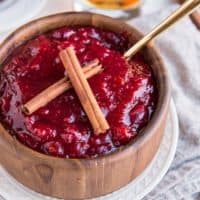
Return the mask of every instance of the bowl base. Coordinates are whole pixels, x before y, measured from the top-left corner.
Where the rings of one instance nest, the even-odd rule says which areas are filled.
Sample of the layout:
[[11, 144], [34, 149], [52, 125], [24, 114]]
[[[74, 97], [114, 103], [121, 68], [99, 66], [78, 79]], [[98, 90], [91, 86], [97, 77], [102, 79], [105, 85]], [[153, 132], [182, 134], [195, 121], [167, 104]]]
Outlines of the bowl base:
[[[119, 190], [110, 194], [94, 199], [97, 200], [114, 200], [121, 199], [132, 200], [133, 195], [135, 197], [134, 200], [138, 200], [141, 199], [151, 191], [161, 180], [167, 171], [174, 157], [176, 149], [178, 138], [178, 123], [176, 110], [174, 105], [173, 100], [171, 100], [170, 107], [170, 111], [168, 115], [167, 122], [162, 142], [156, 155], [152, 161], [142, 174], [135, 179], [131, 183]], [[18, 182], [12, 177], [0, 166], [0, 196], [6, 199], [25, 200], [29, 200], [33, 199], [38, 200], [59, 200], [56, 198], [51, 198], [35, 192], [24, 186]], [[145, 190], [142, 189], [145, 188]]]

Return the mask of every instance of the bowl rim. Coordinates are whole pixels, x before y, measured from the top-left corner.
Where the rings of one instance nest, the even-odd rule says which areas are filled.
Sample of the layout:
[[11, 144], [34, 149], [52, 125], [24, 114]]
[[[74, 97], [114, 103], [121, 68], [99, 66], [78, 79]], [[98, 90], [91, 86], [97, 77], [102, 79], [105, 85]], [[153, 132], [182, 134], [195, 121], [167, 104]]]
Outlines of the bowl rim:
[[[4, 128], [4, 127], [0, 121], [0, 126], [5, 130], [7, 139], [15, 143], [22, 149], [23, 149], [25, 154], [32, 154], [33, 157], [54, 161], [62, 161], [66, 162], [75, 161], [80, 160], [78, 161], [91, 162], [107, 159], [111, 161], [122, 158], [124, 154], [129, 151], [135, 149], [134, 146], [140, 146], [146, 142], [151, 135], [157, 130], [157, 125], [161, 123], [165, 116], [168, 110], [169, 101], [171, 96], [171, 88], [168, 71], [158, 51], [153, 42], [150, 42], [147, 46], [151, 48], [154, 52], [156, 56], [160, 63], [160, 67], [164, 73], [166, 77], [163, 77], [163, 83], [164, 87], [163, 88], [162, 95], [158, 95], [157, 105], [155, 110], [151, 118], [146, 125], [136, 137], [127, 144], [122, 146], [111, 152], [107, 154], [98, 156], [93, 158], [74, 158], [58, 157], [45, 154], [37, 151], [23, 144], [10, 134], [8, 129]], [[103, 15], [90, 12], [61, 12], [55, 14], [44, 16], [31, 21], [21, 26], [8, 35], [3, 41], [0, 45], [0, 55], [1, 53], [1, 49], [9, 43], [11, 39], [15, 38], [17, 34], [19, 34], [28, 28], [36, 24], [46, 20], [50, 20], [58, 16], [63, 17], [61, 16], [75, 15], [80, 14], [92, 16], [93, 15], [102, 17], [102, 18], [111, 20], [122, 24], [126, 27], [138, 33], [141, 37], [145, 36], [133, 26], [126, 23], [120, 20], [114, 19], [110, 17]], [[0, 71], [1, 73], [1, 68], [5, 61], [9, 56], [8, 54], [0, 65]], [[16, 49], [18, 46], [13, 48]], [[45, 31], [41, 33], [48, 32]], [[38, 35], [34, 35], [34, 37]]]

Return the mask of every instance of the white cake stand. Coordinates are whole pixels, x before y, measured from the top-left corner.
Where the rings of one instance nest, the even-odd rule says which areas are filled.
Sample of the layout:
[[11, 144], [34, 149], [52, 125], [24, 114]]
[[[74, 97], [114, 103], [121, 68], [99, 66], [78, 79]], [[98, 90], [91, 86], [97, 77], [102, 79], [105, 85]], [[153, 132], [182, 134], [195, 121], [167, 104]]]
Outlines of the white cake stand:
[[0, 32], [4, 32], [16, 27], [18, 27], [20, 26], [39, 13], [44, 6], [46, 2], [46, 0], [4, 0], [0, 5]]
[[[150, 164], [142, 174], [134, 180], [128, 185], [115, 192], [95, 199], [96, 200], [140, 200], [152, 190], [161, 180], [167, 171], [174, 157], [176, 149], [178, 138], [178, 122], [176, 110], [172, 99], [170, 106], [170, 111], [168, 115], [168, 118], [163, 139], [159, 149], [156, 155]], [[0, 199], [7, 200], [40, 200], [56, 200], [56, 198], [53, 198], [42, 195], [31, 190], [22, 185], [15, 180], [9, 175], [7, 173], [1, 166], [0, 168]]]

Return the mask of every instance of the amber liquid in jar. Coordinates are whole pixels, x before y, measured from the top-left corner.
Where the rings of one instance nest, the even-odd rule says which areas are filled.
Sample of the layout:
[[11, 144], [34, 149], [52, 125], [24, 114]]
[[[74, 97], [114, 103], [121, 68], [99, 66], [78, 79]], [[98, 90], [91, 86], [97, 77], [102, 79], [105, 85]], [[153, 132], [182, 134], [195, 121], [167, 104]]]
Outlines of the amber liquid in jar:
[[122, 9], [126, 10], [138, 7], [140, 5], [141, 1], [142, 0], [86, 0], [86, 2], [98, 8], [105, 9]]
[[74, 3], [74, 7], [75, 11], [85, 11], [92, 12], [100, 14], [107, 15], [114, 18], [123, 19], [125, 20], [130, 19], [139, 15], [141, 6], [142, 5], [144, 0], [75, 0]]

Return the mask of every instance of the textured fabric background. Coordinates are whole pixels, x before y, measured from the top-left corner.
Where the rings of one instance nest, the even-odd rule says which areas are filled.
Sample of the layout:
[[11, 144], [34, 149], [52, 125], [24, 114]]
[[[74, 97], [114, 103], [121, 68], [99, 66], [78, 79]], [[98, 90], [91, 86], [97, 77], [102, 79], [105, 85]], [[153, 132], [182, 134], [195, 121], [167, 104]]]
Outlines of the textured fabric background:
[[[184, 199], [189, 200], [200, 200], [200, 33], [188, 17], [182, 20], [177, 24], [166, 32], [158, 37], [155, 42], [169, 72], [171, 79], [173, 94], [172, 94], [175, 102], [179, 118], [180, 134], [179, 142], [177, 152], [175, 158], [171, 167], [161, 183], [143, 200], [180, 200]], [[162, 11], [157, 11], [149, 15], [145, 15], [137, 19], [129, 21], [129, 23], [134, 25], [139, 28], [142, 32], [146, 33], [150, 30], [163, 19], [176, 9], [178, 5], [174, 5]]]

